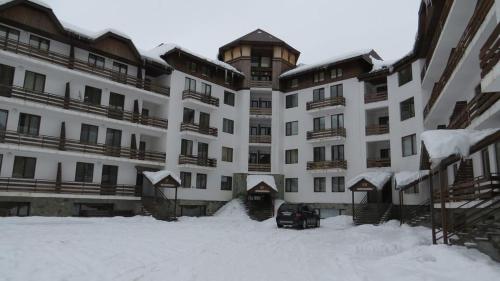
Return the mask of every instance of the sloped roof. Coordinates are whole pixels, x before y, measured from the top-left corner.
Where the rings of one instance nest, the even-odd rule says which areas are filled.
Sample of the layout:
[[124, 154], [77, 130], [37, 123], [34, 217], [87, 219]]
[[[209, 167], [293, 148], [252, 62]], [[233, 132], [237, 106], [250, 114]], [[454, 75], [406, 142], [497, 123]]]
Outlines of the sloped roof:
[[247, 178], [247, 191], [252, 189], [258, 185], [262, 183], [266, 184], [267, 185], [271, 188], [276, 191], [278, 191], [275, 181], [274, 177], [270, 175], [249, 175]]
[[179, 186], [181, 183], [181, 179], [177, 175], [170, 171], [166, 170], [159, 170], [161, 171], [154, 172], [148, 171], [144, 171], [143, 174], [153, 185], [155, 185], [160, 182], [169, 177], [176, 181]]
[[391, 179], [392, 175], [392, 172], [380, 171], [371, 171], [369, 172], [365, 172], [358, 175], [350, 180], [346, 183], [346, 187], [349, 189], [355, 185], [362, 180], [364, 180], [370, 183], [374, 186], [379, 190], [381, 190], [387, 182]]

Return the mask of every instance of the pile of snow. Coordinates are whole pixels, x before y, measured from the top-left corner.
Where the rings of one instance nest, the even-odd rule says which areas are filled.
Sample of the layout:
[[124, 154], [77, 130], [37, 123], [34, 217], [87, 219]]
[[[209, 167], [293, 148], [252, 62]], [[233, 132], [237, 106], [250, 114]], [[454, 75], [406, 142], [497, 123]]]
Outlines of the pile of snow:
[[247, 190], [249, 190], [253, 188], [261, 183], [264, 183], [271, 187], [273, 190], [278, 191], [275, 181], [274, 177], [270, 175], [248, 175], [247, 178]]
[[167, 170], [159, 170], [161, 171], [154, 172], [148, 171], [144, 171], [143, 174], [153, 185], [155, 185], [160, 182], [166, 178], [170, 176], [171, 177], [180, 185], [181, 184], [181, 180], [179, 176], [172, 172]]
[[358, 175], [347, 182], [346, 187], [350, 188], [360, 181], [364, 179], [372, 184], [378, 189], [382, 189], [385, 184], [389, 181], [392, 176], [392, 172], [378, 171], [371, 171], [369, 172], [365, 172], [361, 174]]
[[220, 208], [214, 215], [214, 217], [234, 217], [239, 218], [244, 217], [248, 218], [247, 212], [243, 202], [239, 199], [233, 199]]
[[418, 181], [429, 174], [429, 170], [422, 170], [418, 171], [403, 171], [395, 173], [394, 177], [395, 179], [396, 185], [396, 189], [399, 189], [411, 183]]
[[442, 160], [450, 156], [455, 155], [463, 157], [468, 157], [470, 152], [470, 148], [485, 138], [499, 131], [500, 131], [500, 127], [495, 129], [475, 130], [462, 129], [450, 130], [434, 130], [426, 131], [421, 134], [421, 138], [426, 148], [430, 158], [431, 163], [431, 167], [437, 166]]

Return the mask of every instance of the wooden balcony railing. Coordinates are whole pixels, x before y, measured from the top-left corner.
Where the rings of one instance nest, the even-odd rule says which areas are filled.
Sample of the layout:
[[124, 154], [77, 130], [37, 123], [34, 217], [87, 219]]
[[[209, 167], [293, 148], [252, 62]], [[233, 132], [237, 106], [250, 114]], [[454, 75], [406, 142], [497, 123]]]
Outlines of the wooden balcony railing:
[[18, 145], [22, 145], [59, 150], [103, 155], [115, 157], [153, 161], [162, 163], [165, 162], [166, 155], [162, 152], [148, 151], [143, 151], [136, 149], [132, 149], [124, 147], [117, 147], [96, 143], [97, 144], [84, 143], [78, 140], [39, 135], [33, 135], [23, 134], [13, 131], [0, 131], [0, 143], [5, 143]]
[[371, 103], [376, 102], [383, 101], [388, 99], [388, 95], [387, 92], [379, 92], [377, 93], [365, 93], [364, 98], [365, 104], [367, 103]]
[[102, 67], [97, 67], [88, 63], [88, 62], [77, 59], [71, 56], [52, 51], [43, 51], [33, 47], [26, 43], [10, 39], [0, 35], [0, 49], [15, 53], [24, 55], [49, 62], [55, 64], [72, 69], [74, 69], [95, 75], [103, 78], [149, 91], [166, 96], [169, 96], [170, 92], [170, 88], [152, 84], [152, 83], [131, 75], [120, 73], [108, 68]]
[[109, 195], [120, 196], [141, 197], [141, 186], [129, 185], [109, 185], [96, 183], [76, 182], [60, 182], [53, 180], [34, 179], [14, 178], [0, 178], [0, 191], [17, 192], [47, 193], [64, 194], [95, 195]]
[[367, 167], [369, 168], [386, 167], [390, 167], [391, 165], [391, 159], [367, 159]]
[[272, 140], [271, 135], [249, 135], [249, 143], [255, 143], [270, 144]]
[[[500, 174], [495, 173], [484, 176], [480, 176], [468, 181], [449, 186], [445, 192], [443, 200], [446, 202], [453, 202], [481, 200], [487, 198], [489, 198], [500, 195]], [[434, 198], [437, 202], [441, 200], [441, 194], [440, 190], [434, 191]]]
[[182, 94], [182, 99], [193, 99], [201, 102], [206, 104], [218, 107], [219, 105], [219, 99], [215, 97], [197, 92], [189, 90], [184, 90]]
[[336, 169], [347, 169], [347, 161], [345, 160], [334, 160], [332, 161], [311, 161], [307, 162], [307, 170], [317, 170]]
[[489, 92], [485, 93], [481, 93], [476, 95], [459, 114], [455, 115], [450, 121], [447, 127], [449, 129], [462, 129], [467, 127], [476, 118], [480, 116], [500, 99], [500, 92]]
[[98, 105], [82, 102], [82, 101], [63, 96], [42, 92], [33, 91], [17, 86], [0, 85], [0, 96], [11, 97], [37, 103], [43, 104], [60, 108], [104, 116], [109, 118], [121, 120], [133, 123], [137, 123], [149, 126], [166, 129], [168, 126], [168, 121], [164, 119], [142, 115], [134, 112], [114, 109], [106, 106]]
[[433, 88], [429, 99], [424, 109], [424, 117], [425, 119], [436, 102], [457, 66], [463, 57], [466, 50], [472, 41], [483, 22], [490, 9], [494, 5], [494, 0], [482, 0], [484, 1], [479, 1], [473, 14], [469, 21], [467, 26], [456, 47], [452, 51], [450, 55], [446, 66], [438, 82], [436, 82]]
[[368, 125], [370, 126], [366, 126], [365, 131], [366, 135], [373, 135], [388, 134], [389, 132], [389, 125]]
[[500, 58], [500, 25], [497, 24], [495, 29], [487, 40], [484, 44], [480, 51], [480, 58], [481, 76], [482, 78], [488, 74], [495, 66], [499, 62]]
[[314, 131], [308, 131], [306, 136], [307, 140], [321, 139], [325, 138], [334, 137], [346, 137], [346, 129], [344, 128], [328, 128], [330, 129], [326, 129]]
[[206, 158], [198, 156], [190, 155], [180, 155], [179, 158], [179, 165], [187, 164], [190, 165], [194, 165], [204, 167], [216, 167], [217, 165], [217, 160], [212, 158]]
[[271, 172], [271, 164], [269, 163], [248, 163], [248, 170], [252, 172]]
[[260, 81], [253, 80], [249, 81], [249, 86], [253, 88], [271, 88], [272, 86], [272, 81]]
[[268, 116], [272, 115], [272, 108], [262, 107], [250, 107], [250, 115], [263, 115]]
[[345, 106], [345, 98], [343, 97], [331, 97], [326, 99], [318, 101], [311, 101], [307, 102], [306, 107], [307, 110], [311, 110], [316, 109], [333, 106], [338, 106], [340, 105]]
[[202, 127], [198, 124], [192, 123], [181, 123], [180, 130], [181, 131], [189, 131], [199, 133], [204, 135], [208, 135], [216, 137], [218, 136], [218, 130], [219, 129], [210, 127], [206, 128]]

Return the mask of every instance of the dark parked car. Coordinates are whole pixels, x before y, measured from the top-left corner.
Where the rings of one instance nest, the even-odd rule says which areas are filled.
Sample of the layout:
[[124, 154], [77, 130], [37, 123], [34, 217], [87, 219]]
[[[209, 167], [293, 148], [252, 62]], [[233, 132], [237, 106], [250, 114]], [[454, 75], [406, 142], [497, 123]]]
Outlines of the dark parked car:
[[277, 213], [276, 220], [278, 228], [285, 226], [303, 229], [310, 227], [320, 227], [320, 218], [319, 209], [310, 209], [308, 206], [299, 204], [282, 204], [279, 208]]

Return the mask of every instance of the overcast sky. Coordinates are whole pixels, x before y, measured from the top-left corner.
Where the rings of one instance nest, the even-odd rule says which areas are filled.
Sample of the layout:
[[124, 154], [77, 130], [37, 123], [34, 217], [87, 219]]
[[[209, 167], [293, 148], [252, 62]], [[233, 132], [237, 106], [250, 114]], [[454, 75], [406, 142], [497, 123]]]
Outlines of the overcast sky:
[[373, 48], [386, 60], [398, 59], [409, 52], [412, 48], [417, 28], [417, 18], [420, 0], [250, 0], [102, 0], [43, 0], [52, 7], [59, 19], [92, 31], [96, 31], [106, 28], [114, 28], [129, 35], [139, 49], [148, 50], [163, 42], [175, 43], [205, 56], [215, 58], [219, 47], [257, 28], [261, 28], [286, 42], [302, 53], [298, 62], [311, 63], [347, 52], [360, 49]]

